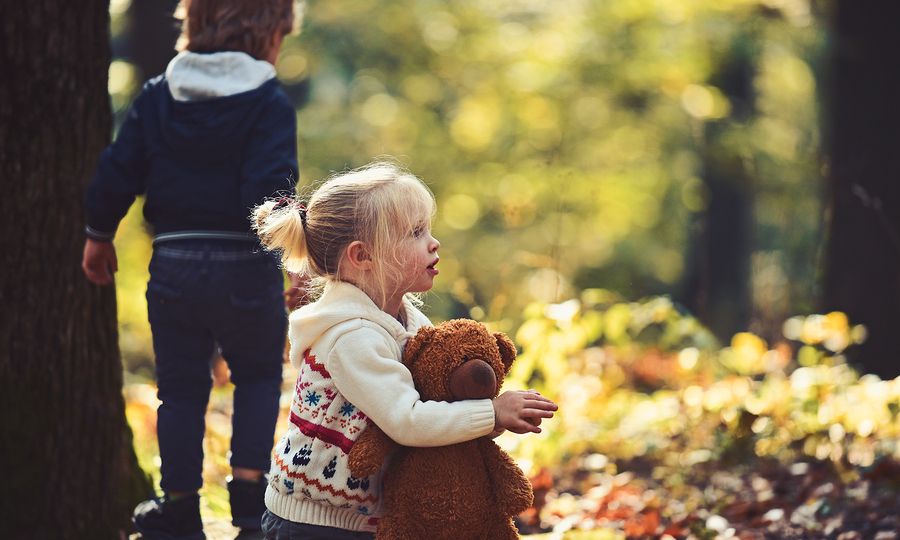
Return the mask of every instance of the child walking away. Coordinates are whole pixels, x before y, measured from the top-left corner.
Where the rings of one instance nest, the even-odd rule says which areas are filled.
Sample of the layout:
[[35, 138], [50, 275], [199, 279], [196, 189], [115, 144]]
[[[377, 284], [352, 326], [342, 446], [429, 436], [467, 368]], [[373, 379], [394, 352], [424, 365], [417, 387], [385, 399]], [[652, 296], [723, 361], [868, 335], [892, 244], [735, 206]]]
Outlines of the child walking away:
[[507, 392], [494, 399], [447, 402], [421, 401], [401, 357], [405, 343], [420, 327], [432, 324], [417, 308], [415, 293], [429, 291], [437, 274], [439, 242], [431, 235], [431, 221], [436, 206], [432, 194], [419, 179], [391, 164], [378, 163], [334, 177], [322, 184], [306, 203], [288, 198], [265, 203], [255, 210], [258, 234], [268, 248], [279, 251], [287, 270], [314, 276], [321, 287], [318, 300], [290, 314], [290, 360], [299, 370], [287, 431], [274, 448], [262, 527], [268, 540], [343, 538], [372, 538], [382, 511], [380, 475], [355, 479], [349, 472], [347, 455], [362, 430], [371, 420], [396, 442], [408, 446], [440, 446], [466, 441], [507, 429], [518, 433], [539, 432], [540, 419], [552, 417], [557, 405], [534, 391]]
[[294, 28], [294, 0], [182, 0], [183, 31], [178, 54], [164, 74], [147, 82], [134, 103], [113, 144], [101, 155], [98, 169], [86, 195], [87, 224], [83, 268], [90, 282], [109, 285], [117, 266], [112, 237], [136, 195], [145, 194], [144, 215], [155, 233], [147, 296], [158, 383], [158, 429], [163, 497], [139, 504], [132, 520], [145, 539], [204, 539], [197, 492], [202, 484], [204, 420], [211, 386], [210, 361], [220, 351], [228, 363], [235, 389], [230, 463], [234, 474], [228, 485], [233, 521], [246, 535], [260, 529], [264, 493], [278, 407], [287, 316], [282, 296], [283, 278], [277, 259], [260, 248], [248, 217], [251, 208], [280, 193], [292, 192], [297, 175], [295, 111], [275, 78], [274, 65], [283, 37]]

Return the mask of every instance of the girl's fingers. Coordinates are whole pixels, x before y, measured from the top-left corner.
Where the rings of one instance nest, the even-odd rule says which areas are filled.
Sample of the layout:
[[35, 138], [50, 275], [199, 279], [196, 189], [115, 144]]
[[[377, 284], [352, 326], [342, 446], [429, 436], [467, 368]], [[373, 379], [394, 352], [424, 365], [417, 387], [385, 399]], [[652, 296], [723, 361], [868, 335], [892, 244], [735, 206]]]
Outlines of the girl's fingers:
[[540, 433], [542, 429], [526, 421], [518, 421], [515, 432], [518, 433], [529, 433], [527, 432], [536, 433]]
[[526, 399], [523, 404], [525, 407], [538, 408], [545, 410], [549, 410], [554, 411], [558, 409], [558, 405], [553, 402], [549, 400], [544, 400]]
[[544, 410], [536, 409], [523, 409], [519, 417], [531, 417], [548, 418], [552, 418], [554, 415], [553, 411]]
[[553, 403], [550, 399], [544, 396], [537, 392], [533, 391], [527, 391], [528, 396], [524, 399], [542, 401], [546, 402]]

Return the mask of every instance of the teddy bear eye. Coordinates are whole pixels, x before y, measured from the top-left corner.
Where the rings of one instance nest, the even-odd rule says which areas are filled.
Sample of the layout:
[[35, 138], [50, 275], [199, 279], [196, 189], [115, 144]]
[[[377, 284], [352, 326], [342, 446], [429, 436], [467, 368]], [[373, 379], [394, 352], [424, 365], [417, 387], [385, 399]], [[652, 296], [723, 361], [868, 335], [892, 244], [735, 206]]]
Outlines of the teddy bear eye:
[[462, 358], [462, 360], [464, 363], [469, 361], [469, 357], [466, 355], [465, 354]]

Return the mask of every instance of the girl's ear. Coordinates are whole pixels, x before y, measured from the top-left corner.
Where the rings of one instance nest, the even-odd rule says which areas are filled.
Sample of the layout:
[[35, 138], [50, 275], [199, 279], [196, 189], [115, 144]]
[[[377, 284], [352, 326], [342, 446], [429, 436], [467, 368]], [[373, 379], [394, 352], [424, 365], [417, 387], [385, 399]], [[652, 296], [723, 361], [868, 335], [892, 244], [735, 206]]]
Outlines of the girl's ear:
[[346, 249], [346, 254], [347, 260], [352, 267], [357, 270], [370, 270], [373, 264], [367, 246], [362, 242], [357, 240], [350, 243]]
[[508, 372], [512, 364], [516, 357], [516, 349], [515, 345], [506, 334], [499, 332], [494, 332], [494, 336], [497, 342], [501, 358], [507, 372]]
[[403, 354], [403, 363], [410, 369], [417, 360], [420, 353], [431, 340], [436, 333], [436, 328], [432, 326], [423, 326], [418, 330], [417, 334], [408, 340], [405, 346]]

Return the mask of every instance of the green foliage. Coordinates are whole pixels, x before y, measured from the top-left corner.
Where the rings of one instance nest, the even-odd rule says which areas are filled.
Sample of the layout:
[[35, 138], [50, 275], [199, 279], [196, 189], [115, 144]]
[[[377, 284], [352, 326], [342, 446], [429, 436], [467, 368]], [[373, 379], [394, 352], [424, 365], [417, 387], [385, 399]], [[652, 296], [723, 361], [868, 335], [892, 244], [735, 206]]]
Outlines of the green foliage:
[[860, 377], [845, 361], [840, 352], [865, 336], [862, 327], [852, 327], [843, 313], [791, 318], [785, 325], [786, 334], [795, 341], [782, 340], [771, 347], [756, 335], [741, 332], [722, 348], [694, 318], [679, 313], [669, 299], [658, 297], [635, 303], [616, 302], [604, 291], [586, 291], [581, 299], [547, 305], [532, 305], [515, 337], [523, 349], [507, 381], [511, 388], [533, 387], [561, 403], [560, 411], [537, 438], [508, 437], [509, 447], [529, 465], [551, 465], [585, 453], [599, 453], [614, 461], [641, 459], [686, 468], [702, 462], [742, 462], [752, 458], [771, 458], [787, 462], [804, 458], [831, 461], [848, 471], [873, 465], [879, 457], [900, 455], [900, 378], [886, 382], [870, 375]]
[[116, 250], [119, 268], [115, 278], [119, 326], [119, 343], [124, 362], [128, 371], [150, 379], [153, 375], [153, 352], [149, 323], [147, 319], [146, 286], [149, 276], [148, 267], [152, 250], [151, 239], [143, 225], [142, 208], [142, 199], [130, 208], [120, 226], [114, 243]]
[[[529, 521], [538, 530], [572, 531], [563, 538], [594, 534], [622, 534], [626, 537], [658, 537], [663, 529], [675, 537], [714, 538], [731, 524], [749, 529], [788, 517], [790, 523], [774, 523], [769, 530], [784, 538], [792, 526], [802, 536], [822, 530], [856, 530], [849, 518], [874, 495], [882, 502], [892, 500], [890, 479], [900, 455], [900, 377], [890, 381], [859, 374], [846, 363], [842, 352], [865, 338], [864, 328], [851, 325], [843, 313], [791, 317], [783, 326], [785, 337], [771, 345], [753, 333], [737, 333], [728, 344], [719, 344], [694, 318], [679, 312], [667, 297], [654, 297], [638, 302], [623, 302], [607, 291], [587, 290], [578, 298], [558, 304], [532, 304], [515, 336], [522, 350], [506, 384], [508, 388], [534, 387], [560, 404], [556, 418], [542, 423], [543, 433], [526, 437], [504, 434], [499, 440], [547, 494]], [[874, 511], [872, 521], [890, 529], [889, 519]], [[875, 480], [889, 483], [883, 487], [869, 487]]]
[[[434, 307], [447, 316], [465, 314], [488, 320], [516, 319], [530, 301], [554, 302], [599, 283], [631, 297], [674, 289], [683, 275], [691, 215], [704, 210], [708, 195], [701, 180], [704, 155], [738, 156], [754, 172], [755, 189], [763, 200], [759, 214], [760, 308], [785, 311], [784, 302], [807, 302], [818, 219], [815, 86], [809, 61], [820, 47], [808, 6], [803, 2], [582, 2], [379, 2], [357, 1], [311, 3], [304, 31], [284, 48], [288, 80], [308, 77], [311, 95], [298, 114], [304, 182], [382, 154], [397, 155], [434, 187], [440, 206], [436, 230], [445, 245]], [[733, 103], [713, 79], [733, 59], [723, 52], [743, 49], [753, 58], [753, 104]], [[720, 135], [708, 150], [702, 133], [714, 123]], [[734, 111], [744, 105], [754, 109], [748, 117]]]

